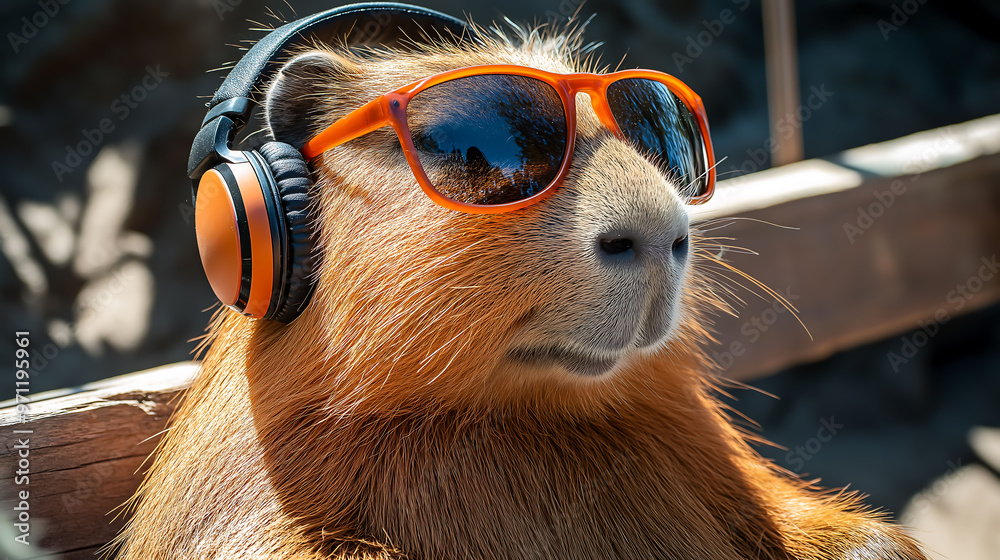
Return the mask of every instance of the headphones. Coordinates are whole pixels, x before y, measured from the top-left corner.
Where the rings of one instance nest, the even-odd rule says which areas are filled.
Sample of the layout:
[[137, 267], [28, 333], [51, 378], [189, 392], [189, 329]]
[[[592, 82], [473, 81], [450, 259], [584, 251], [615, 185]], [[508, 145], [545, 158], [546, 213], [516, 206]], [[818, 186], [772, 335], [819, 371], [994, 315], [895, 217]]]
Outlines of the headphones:
[[193, 182], [196, 236], [201, 260], [212, 289], [221, 302], [244, 315], [287, 323], [295, 319], [307, 305], [313, 290], [313, 238], [308, 195], [313, 183], [306, 161], [298, 149], [279, 141], [267, 142], [255, 150], [242, 151], [233, 149], [234, 136], [247, 124], [255, 102], [254, 93], [271, 80], [293, 48], [309, 44], [311, 39], [327, 42], [345, 39], [348, 46], [377, 45], [400, 47], [401, 39], [435, 33], [461, 38], [468, 30], [464, 21], [418, 6], [386, 2], [348, 4], [297, 20], [274, 30], [254, 45], [232, 69], [208, 105], [209, 110], [193, 143], [188, 162], [188, 174]]

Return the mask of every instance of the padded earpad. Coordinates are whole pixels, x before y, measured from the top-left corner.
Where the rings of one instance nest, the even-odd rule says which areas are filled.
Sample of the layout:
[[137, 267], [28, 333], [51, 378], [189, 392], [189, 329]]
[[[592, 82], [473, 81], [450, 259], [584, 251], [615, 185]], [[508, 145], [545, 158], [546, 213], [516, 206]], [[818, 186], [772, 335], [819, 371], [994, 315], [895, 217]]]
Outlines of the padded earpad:
[[287, 248], [284, 257], [286, 295], [271, 318], [284, 323], [292, 322], [306, 306], [312, 294], [313, 250], [313, 236], [309, 193], [312, 187], [312, 181], [309, 169], [300, 152], [288, 144], [280, 142], [268, 142], [257, 149], [269, 167], [276, 184], [285, 218], [287, 233]]

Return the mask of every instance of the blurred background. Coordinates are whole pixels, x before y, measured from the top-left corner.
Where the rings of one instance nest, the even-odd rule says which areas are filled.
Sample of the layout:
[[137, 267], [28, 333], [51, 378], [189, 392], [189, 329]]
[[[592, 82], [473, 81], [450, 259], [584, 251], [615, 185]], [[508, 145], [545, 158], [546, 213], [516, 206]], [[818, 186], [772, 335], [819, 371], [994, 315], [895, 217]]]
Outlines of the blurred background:
[[[190, 358], [194, 338], [203, 333], [214, 298], [199, 266], [185, 167], [190, 143], [205, 113], [204, 103], [225, 76], [217, 69], [241, 56], [239, 47], [264, 35], [255, 29], [331, 7], [331, 2], [236, 0], [165, 0], [153, 3], [118, 0], [6, 0], [0, 7], [6, 44], [0, 47], [0, 332], [0, 356], [13, 354], [13, 331], [32, 332], [32, 392], [70, 386]], [[763, 435], [784, 448], [760, 448], [784, 468], [868, 493], [870, 503], [900, 518], [906, 510], [930, 543], [927, 515], [955, 506], [968, 467], [976, 466], [978, 484], [954, 516], [964, 526], [1000, 527], [997, 511], [998, 464], [986, 458], [997, 437], [977, 428], [1000, 426], [1000, 306], [987, 302], [955, 315], [904, 365], [885, 358], [921, 328], [916, 322], [889, 336], [835, 352], [821, 360], [738, 376], [766, 392], [734, 391], [736, 408], [759, 423]], [[843, 150], [1000, 113], [1000, 5], [990, 0], [819, 0], [795, 3], [799, 91], [803, 103], [819, 94], [824, 100], [800, 123], [805, 158], [835, 158]], [[771, 155], [761, 148], [770, 136], [761, 4], [755, 0], [507, 0], [501, 3], [422, 0], [421, 5], [486, 23], [507, 17], [519, 22], [564, 20], [578, 11], [585, 18], [596, 13], [584, 37], [601, 43], [602, 60], [613, 67], [647, 67], [677, 75], [705, 99], [723, 179], [772, 167]], [[1000, 557], [1000, 541], [980, 548], [975, 557]], [[0, 400], [13, 397], [13, 382], [0, 383]], [[795, 255], [778, 253], [766, 257], [794, 265]], [[753, 227], [738, 243], [754, 249]], [[809, 345], [808, 337], [796, 337], [788, 345]], [[1000, 250], [1000, 238], [991, 238], [987, 245]], [[844, 236], [839, 223], [830, 236]], [[838, 263], [849, 272], [858, 263]]]

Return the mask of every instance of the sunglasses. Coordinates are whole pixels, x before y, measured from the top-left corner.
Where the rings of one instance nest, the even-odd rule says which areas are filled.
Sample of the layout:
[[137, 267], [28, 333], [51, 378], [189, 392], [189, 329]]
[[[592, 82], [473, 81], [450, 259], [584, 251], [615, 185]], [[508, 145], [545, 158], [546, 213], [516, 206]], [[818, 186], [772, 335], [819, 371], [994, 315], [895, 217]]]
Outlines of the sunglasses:
[[655, 164], [674, 184], [689, 203], [698, 204], [710, 199], [715, 185], [715, 164], [705, 111], [699, 96], [674, 76], [650, 70], [629, 70], [606, 74], [556, 74], [522, 66], [488, 65], [446, 71], [380, 96], [332, 124], [307, 142], [302, 152], [307, 159], [388, 125], [395, 130], [406, 158], [421, 188], [435, 202], [454, 211], [482, 214], [500, 213], [523, 208], [550, 196], [569, 171], [576, 135], [576, 94], [586, 92], [601, 123]]

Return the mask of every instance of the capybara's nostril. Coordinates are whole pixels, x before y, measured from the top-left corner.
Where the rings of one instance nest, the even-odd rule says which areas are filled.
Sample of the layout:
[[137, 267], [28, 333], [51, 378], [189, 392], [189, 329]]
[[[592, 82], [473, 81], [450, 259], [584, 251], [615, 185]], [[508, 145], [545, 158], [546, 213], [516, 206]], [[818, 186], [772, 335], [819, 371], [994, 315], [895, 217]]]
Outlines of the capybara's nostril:
[[626, 237], [615, 237], [613, 238], [602, 238], [600, 241], [600, 248], [606, 253], [612, 255], [616, 255], [630, 251], [633, 247], [633, 240]]

